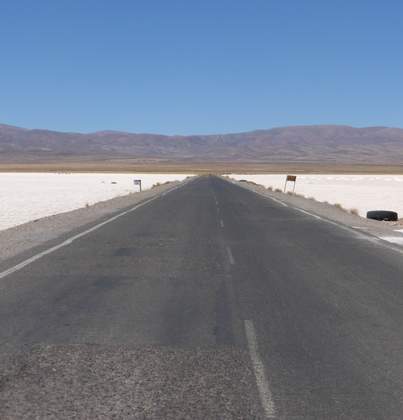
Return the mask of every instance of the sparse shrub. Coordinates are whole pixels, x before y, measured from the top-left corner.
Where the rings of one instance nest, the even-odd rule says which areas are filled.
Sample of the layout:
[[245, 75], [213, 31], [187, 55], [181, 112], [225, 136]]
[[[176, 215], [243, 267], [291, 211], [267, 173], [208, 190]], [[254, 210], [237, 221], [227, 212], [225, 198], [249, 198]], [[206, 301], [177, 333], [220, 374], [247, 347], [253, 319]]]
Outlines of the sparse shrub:
[[308, 196], [308, 200], [316, 201], [315, 197], [311, 197], [313, 196], [309, 197]]
[[350, 214], [354, 215], [359, 216], [359, 211], [355, 208], [353, 208], [349, 210]]
[[339, 203], [334, 203], [336, 204], [332, 205], [340, 210], [345, 211], [348, 211]]
[[87, 208], [91, 207], [90, 206], [88, 202], [87, 202], [85, 206]]
[[287, 194], [293, 196], [291, 195], [296, 195], [291, 191], [287, 191]]
[[280, 189], [278, 188], [277, 188], [273, 191], [280, 193], [284, 192]]
[[155, 188], [160, 186], [162, 184], [158, 182], [154, 184], [153, 184], [151, 188]]
[[273, 191], [273, 187], [269, 186], [268, 185], [267, 190], [272, 191]]

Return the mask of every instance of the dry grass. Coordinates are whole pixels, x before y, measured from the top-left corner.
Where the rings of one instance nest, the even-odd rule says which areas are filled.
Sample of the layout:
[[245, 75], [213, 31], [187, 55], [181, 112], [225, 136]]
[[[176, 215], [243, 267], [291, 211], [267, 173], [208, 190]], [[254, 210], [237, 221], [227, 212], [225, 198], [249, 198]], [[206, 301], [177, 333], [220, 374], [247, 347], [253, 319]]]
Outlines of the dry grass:
[[349, 211], [343, 207], [340, 203], [336, 203], [332, 205], [342, 211], [347, 212]]

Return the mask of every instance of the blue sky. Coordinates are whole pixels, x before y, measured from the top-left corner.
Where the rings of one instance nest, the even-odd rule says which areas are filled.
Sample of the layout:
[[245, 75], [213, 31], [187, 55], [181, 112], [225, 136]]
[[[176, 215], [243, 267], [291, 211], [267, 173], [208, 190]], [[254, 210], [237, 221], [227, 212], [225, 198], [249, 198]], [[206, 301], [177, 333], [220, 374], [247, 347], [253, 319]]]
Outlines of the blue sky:
[[343, 124], [362, 126], [382, 125], [403, 127], [403, 3], [399, 0], [202, 0], [37, 0], [0, 0], [0, 122], [27, 127], [40, 127], [66, 131], [94, 131], [104, 129], [175, 134], [234, 132], [277, 126], [308, 124]]

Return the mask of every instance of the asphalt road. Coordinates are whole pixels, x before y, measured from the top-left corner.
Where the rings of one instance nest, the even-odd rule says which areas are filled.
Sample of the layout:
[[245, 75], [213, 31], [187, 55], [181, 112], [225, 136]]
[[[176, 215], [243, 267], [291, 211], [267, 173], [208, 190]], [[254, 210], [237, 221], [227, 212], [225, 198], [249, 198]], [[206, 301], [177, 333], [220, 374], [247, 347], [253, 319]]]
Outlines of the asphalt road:
[[[362, 234], [323, 221], [214, 177], [202, 177], [80, 237], [0, 279], [0, 419], [25, 418], [254, 419], [402, 419], [403, 412], [403, 255]], [[0, 266], [1, 272], [60, 243], [56, 241]]]

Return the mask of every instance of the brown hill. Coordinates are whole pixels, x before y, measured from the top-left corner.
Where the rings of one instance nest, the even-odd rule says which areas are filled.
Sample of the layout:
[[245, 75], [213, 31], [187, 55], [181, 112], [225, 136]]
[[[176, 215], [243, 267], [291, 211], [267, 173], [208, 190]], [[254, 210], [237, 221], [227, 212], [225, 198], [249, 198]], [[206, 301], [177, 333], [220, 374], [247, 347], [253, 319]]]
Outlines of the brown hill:
[[65, 160], [87, 160], [125, 159], [169, 161], [182, 162], [252, 162], [277, 163], [281, 162], [350, 164], [354, 163], [371, 164], [403, 164], [403, 129], [382, 127], [356, 128], [345, 126], [294, 126], [241, 133], [218, 135], [169, 136], [150, 134], [139, 134], [111, 131], [105, 131], [85, 134], [75, 133], [67, 133], [36, 129], [32, 130], [5, 125], [0, 125], [0, 162], [41, 162]]

